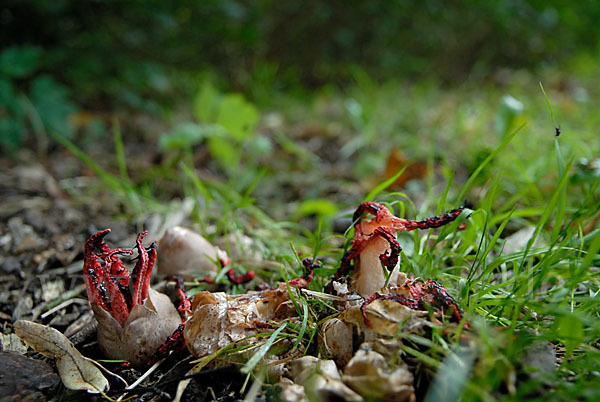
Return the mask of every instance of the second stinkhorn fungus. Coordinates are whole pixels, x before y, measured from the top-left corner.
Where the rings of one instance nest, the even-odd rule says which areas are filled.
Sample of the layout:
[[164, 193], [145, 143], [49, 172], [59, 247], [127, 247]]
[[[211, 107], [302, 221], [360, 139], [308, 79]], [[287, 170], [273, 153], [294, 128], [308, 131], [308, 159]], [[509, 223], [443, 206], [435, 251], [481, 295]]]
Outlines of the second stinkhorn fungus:
[[[401, 249], [396, 237], [396, 232], [440, 227], [455, 220], [463, 211], [462, 207], [451, 211], [443, 215], [433, 217], [418, 221], [399, 218], [393, 215], [387, 207], [381, 204], [373, 202], [364, 202], [358, 207], [353, 216], [355, 233], [352, 242], [352, 247], [343, 257], [340, 266], [333, 279], [338, 280], [354, 271], [350, 285], [357, 293], [366, 298], [379, 291], [385, 286], [386, 281], [391, 285], [396, 285], [399, 277], [398, 267], [399, 255]], [[364, 214], [373, 215], [372, 219], [365, 219]]]
[[144, 366], [156, 351], [180, 326], [182, 319], [169, 297], [150, 288], [150, 279], [156, 256], [156, 247], [154, 243], [147, 249], [143, 247], [142, 239], [148, 232], [143, 232], [138, 235], [135, 247], [139, 254], [137, 263], [131, 274], [119, 258], [118, 254], [133, 254], [134, 250], [119, 248], [112, 250], [104, 242], [104, 237], [111, 232], [109, 228], [90, 236], [84, 247], [84, 265], [83, 272], [88, 297], [98, 324], [98, 340], [100, 348], [106, 356], [112, 359], [126, 360], [137, 366]]

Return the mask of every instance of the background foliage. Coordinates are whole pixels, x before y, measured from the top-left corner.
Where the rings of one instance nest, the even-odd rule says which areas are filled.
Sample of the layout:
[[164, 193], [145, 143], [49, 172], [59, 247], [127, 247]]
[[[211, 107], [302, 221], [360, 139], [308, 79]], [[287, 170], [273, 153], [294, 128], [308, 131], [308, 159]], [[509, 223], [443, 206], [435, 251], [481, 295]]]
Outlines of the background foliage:
[[590, 0], [568, 3], [559, 0], [543, 1], [445, 1], [441, 0], [372, 2], [368, 1], [255, 1], [128, 1], [10, 1], [4, 2], [0, 33], [2, 47], [14, 45], [34, 45], [43, 48], [40, 69], [54, 74], [59, 81], [73, 85], [89, 94], [93, 90], [115, 95], [124, 90], [147, 90], [161, 92], [166, 84], [162, 77], [169, 68], [193, 71], [209, 66], [216, 69], [235, 85], [244, 87], [256, 76], [273, 74], [283, 85], [298, 83], [309, 85], [348, 81], [352, 66], [359, 65], [377, 78], [420, 77], [438, 76], [449, 82], [459, 82], [470, 75], [484, 76], [503, 67], [536, 67], [543, 63], [567, 62], [577, 52], [598, 50], [600, 3]]
[[[441, 213], [467, 201], [473, 212], [463, 232], [453, 228], [400, 236], [403, 272], [441, 281], [456, 298], [473, 326], [478, 358], [457, 371], [450, 358], [462, 348], [460, 334], [434, 334], [433, 338], [407, 342], [405, 352], [425, 368], [421, 387], [427, 387], [436, 372], [458, 372], [466, 381], [464, 400], [523, 399], [554, 393], [557, 400], [597, 399], [600, 277], [598, 271], [600, 188], [599, 82], [600, 2], [443, 0], [367, 1], [126, 1], [4, 1], [0, 15], [0, 146], [13, 160], [38, 161], [58, 178], [59, 187], [83, 205], [113, 206], [116, 215], [141, 230], [150, 214], [164, 211], [174, 199], [193, 199], [192, 222], [211, 240], [234, 232], [250, 236], [263, 258], [276, 265], [276, 271], [235, 261], [235, 269], [256, 269], [259, 277], [273, 284], [281, 279], [280, 268], [299, 276], [298, 253], [321, 258], [323, 265], [311, 286], [319, 291], [340, 263], [348, 214], [367, 196], [392, 206], [399, 215], [420, 218]], [[530, 377], [525, 351], [540, 340], [549, 344], [550, 364]], [[392, 183], [400, 170], [402, 182]]]
[[[569, 3], [558, 1], [444, 1], [440, 0], [375, 2], [369, 1], [249, 1], [211, 0], [200, 3], [193, 1], [76, 1], [10, 0], [3, 3], [0, 25], [0, 99], [2, 110], [3, 147], [14, 151], [33, 127], [26, 127], [27, 102], [40, 102], [39, 93], [44, 91], [47, 104], [42, 116], [29, 116], [30, 121], [40, 120], [53, 128], [76, 108], [72, 101], [88, 110], [116, 110], [125, 108], [160, 113], [169, 113], [163, 107], [195, 94], [197, 73], [208, 71], [226, 89], [245, 92], [261, 104], [268, 104], [273, 90], [282, 89], [300, 91], [304, 88], [335, 84], [344, 86], [355, 81], [358, 69], [378, 81], [428, 78], [455, 85], [467, 79], [501, 79], [505, 68], [534, 70], [547, 65], [569, 65], [573, 58], [586, 54], [597, 55], [600, 40], [600, 3], [592, 0]], [[96, 120], [88, 131], [100, 133], [103, 125]]]

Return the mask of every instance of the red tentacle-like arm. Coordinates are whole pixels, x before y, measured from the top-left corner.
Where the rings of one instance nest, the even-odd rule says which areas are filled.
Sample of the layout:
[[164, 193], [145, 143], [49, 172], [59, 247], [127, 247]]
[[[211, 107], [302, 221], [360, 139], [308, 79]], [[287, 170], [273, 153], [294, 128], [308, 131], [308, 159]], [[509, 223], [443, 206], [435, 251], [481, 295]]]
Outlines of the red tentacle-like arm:
[[392, 300], [410, 308], [414, 310], [419, 310], [420, 307], [419, 302], [413, 299], [404, 297], [393, 293], [387, 294], [374, 293], [363, 302], [360, 308], [365, 323], [370, 329], [372, 326], [370, 320], [366, 312], [366, 307], [370, 304], [376, 300]]
[[[150, 275], [148, 273], [150, 257], [149, 253], [143, 246], [143, 238], [148, 234], [147, 230], [138, 234], [136, 241], [136, 247], [138, 250], [139, 255], [137, 263], [132, 272], [133, 283], [130, 282], [130, 288], [132, 296], [132, 305], [142, 304], [146, 297], [148, 289], [145, 288], [146, 282], [149, 284]], [[151, 246], [150, 251], [154, 250]]]
[[188, 315], [192, 313], [191, 306], [191, 302], [185, 291], [185, 284], [181, 276], [173, 275], [169, 275], [165, 277], [165, 280], [175, 282], [179, 300], [179, 305], [177, 308], [181, 316], [184, 321]]
[[[339, 269], [334, 275], [333, 279], [337, 280], [348, 274], [353, 268], [353, 262], [365, 248], [371, 238], [380, 236], [386, 239], [389, 243], [392, 250], [389, 256], [385, 256], [379, 257], [385, 266], [389, 268], [392, 262], [397, 260], [396, 255], [400, 250], [394, 234], [400, 231], [408, 231], [419, 229], [437, 228], [447, 224], [455, 220], [462, 212], [465, 208], [461, 207], [453, 210], [443, 215], [431, 217], [423, 220], [411, 220], [399, 218], [393, 215], [387, 207], [381, 204], [368, 201], [359, 205], [353, 216], [355, 232], [352, 243], [352, 247], [342, 258]], [[365, 218], [365, 214], [374, 216], [370, 219]]]
[[298, 278], [293, 279], [288, 282], [290, 286], [293, 286], [299, 288], [308, 288], [308, 286], [313, 279], [314, 269], [321, 268], [321, 263], [315, 260], [314, 262], [312, 258], [305, 258], [301, 261], [305, 269], [305, 275]]
[[86, 242], [84, 246], [84, 279], [88, 296], [91, 303], [99, 305], [108, 311], [111, 307], [110, 299], [105, 282], [107, 275], [95, 251], [99, 249], [101, 253], [106, 253], [110, 250], [103, 240], [106, 235], [110, 233], [110, 229], [106, 229], [91, 236]]
[[102, 256], [105, 260], [109, 260], [110, 273], [112, 277], [116, 280], [121, 288], [127, 287], [129, 283], [129, 272], [122, 262], [118, 257], [118, 254], [133, 254], [133, 250], [129, 249], [118, 248], [108, 252], [103, 252]]
[[112, 250], [104, 242], [104, 238], [110, 233], [110, 229], [105, 229], [94, 234], [86, 242], [84, 248], [84, 277], [88, 298], [92, 304], [98, 305], [108, 312], [122, 325], [126, 322], [132, 308], [137, 304], [143, 304], [148, 295], [151, 274], [156, 257], [156, 244], [154, 243], [147, 249], [143, 247], [142, 241], [147, 232], [140, 233], [137, 238], [136, 245], [139, 255], [138, 261], [131, 275], [117, 255], [122, 254], [134, 254], [132, 249], [119, 248]]
[[445, 225], [457, 219], [459, 215], [464, 211], [464, 207], [459, 207], [459, 208], [452, 210], [447, 213], [443, 215], [431, 217], [420, 221], [414, 220], [408, 220], [402, 219], [405, 230], [410, 231], [410, 230], [421, 229], [437, 228]]
[[399, 255], [401, 248], [397, 240], [395, 235], [389, 228], [385, 227], [378, 227], [373, 233], [371, 239], [378, 236], [389, 242], [390, 250], [389, 254], [386, 252], [380, 255], [379, 257], [383, 265], [389, 270], [393, 270], [397, 263], [399, 259]]
[[107, 253], [103, 253], [105, 263], [104, 268], [104, 284], [107, 290], [110, 303], [108, 311], [115, 317], [127, 317], [129, 314], [131, 302], [128, 292], [123, 292], [123, 286], [121, 286], [120, 278], [112, 275], [113, 269], [113, 264], [117, 267], [114, 271], [125, 269], [121, 261], [116, 256], [116, 254], [132, 254], [133, 250], [120, 249], [116, 249]]
[[381, 204], [374, 202], [368, 201], [360, 204], [356, 210], [353, 215], [353, 222], [357, 223], [365, 213], [371, 214], [377, 218], [379, 213], [379, 220], [386, 215], [386, 209], [389, 214], [389, 210]]
[[411, 298], [394, 293], [385, 294], [375, 293], [366, 299], [361, 306], [361, 310], [365, 324], [371, 328], [371, 323], [366, 312], [366, 307], [371, 303], [378, 299], [385, 300], [392, 300], [410, 308], [411, 309], [425, 311], [431, 308], [438, 311], [443, 314], [445, 309], [452, 312], [452, 320], [458, 322], [462, 321], [462, 314], [460, 309], [455, 300], [440, 283], [430, 279], [424, 281], [419, 278], [406, 284], [401, 287], [409, 291]]
[[[367, 235], [373, 231], [377, 226], [384, 226], [388, 227], [396, 232], [401, 231], [408, 231], [418, 229], [422, 229], [437, 228], [445, 225], [455, 220], [463, 211], [465, 207], [460, 207], [440, 216], [435, 216], [421, 220], [411, 220], [395, 217], [386, 206], [373, 202], [364, 202], [356, 210], [353, 217], [355, 224], [355, 230], [360, 235]], [[366, 213], [375, 216], [370, 220], [361, 217]]]

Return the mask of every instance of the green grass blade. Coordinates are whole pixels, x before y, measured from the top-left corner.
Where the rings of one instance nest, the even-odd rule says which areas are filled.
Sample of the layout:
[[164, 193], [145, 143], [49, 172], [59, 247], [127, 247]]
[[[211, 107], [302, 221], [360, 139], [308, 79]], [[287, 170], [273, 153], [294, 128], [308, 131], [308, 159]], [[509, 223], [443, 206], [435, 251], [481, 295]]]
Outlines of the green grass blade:
[[398, 179], [403, 173], [408, 166], [404, 166], [400, 171], [393, 176], [379, 184], [368, 193], [363, 201], [371, 201], [379, 194], [386, 189]]
[[592, 239], [590, 243], [589, 247], [583, 260], [579, 268], [578, 269], [578, 273], [581, 274], [591, 266], [595, 258], [597, 258], [598, 254], [600, 250], [600, 231], [596, 231], [596, 235]]
[[551, 119], [553, 124], [555, 124], [555, 121], [552, 107], [548, 97], [543, 86], [542, 82], [540, 80], [539, 85], [541, 90], [544, 96], [547, 103], [548, 108], [550, 113]]
[[475, 359], [475, 352], [464, 348], [457, 353], [449, 353], [442, 363], [425, 398], [425, 402], [444, 401], [456, 401], [460, 400], [474, 363]]
[[496, 231], [490, 240], [484, 252], [481, 256], [474, 272], [481, 267], [481, 265], [485, 260], [497, 242], [503, 232], [504, 229], [512, 217], [512, 214], [509, 214]]
[[[567, 203], [567, 186], [565, 185], [560, 187], [560, 192], [559, 197], [557, 203], [557, 212], [553, 230], [552, 233], [552, 240], [557, 239], [563, 225], [563, 221], [565, 214]], [[555, 137], [555, 145], [559, 177], [563, 177], [565, 173], [565, 166], [561, 151], [558, 137]]]
[[306, 331], [307, 326], [308, 322], [308, 318], [309, 314], [307, 300], [303, 297], [299, 297], [300, 302], [302, 305], [302, 322], [301, 327], [296, 340], [291, 350], [295, 350], [300, 343]]
[[63, 136], [57, 135], [50, 133], [50, 136], [56, 141], [67, 149], [85, 164], [107, 184], [114, 189], [122, 189], [123, 185], [121, 181], [104, 169], [72, 142]]
[[117, 163], [119, 170], [121, 178], [125, 180], [129, 180], [127, 169], [122, 136], [118, 119], [115, 117], [113, 120], [113, 129], [115, 150]]
[[252, 357], [248, 361], [243, 367], [241, 371], [246, 374], [251, 372], [258, 363], [263, 359], [266, 354], [276, 341], [279, 335], [286, 327], [288, 323], [283, 323], [278, 329], [274, 331], [268, 339]]
[[208, 204], [212, 198], [210, 193], [206, 187], [199, 178], [194, 171], [183, 162], [181, 161], [180, 166], [184, 173], [192, 182], [195, 188], [200, 191], [200, 192], [204, 197]]
[[554, 191], [553, 195], [547, 205], [543, 214], [539, 221], [535, 231], [529, 240], [524, 251], [523, 257], [521, 262], [519, 266], [519, 272], [523, 267], [529, 251], [545, 225], [551, 214], [554, 210], [559, 198], [562, 193], [563, 189], [567, 185], [568, 181], [568, 174], [563, 174], [559, 181], [557, 189]]
[[467, 182], [463, 187], [457, 199], [462, 200], [466, 193], [485, 166], [493, 160], [512, 140], [518, 133], [522, 130], [526, 123], [522, 123], [522, 124], [506, 137], [498, 147], [480, 164], [469, 178]]
[[[453, 182], [454, 175], [452, 175], [448, 177], [445, 189], [436, 208], [434, 216], [435, 215], [440, 215], [442, 210], [446, 203], [447, 197], [448, 194]], [[429, 229], [427, 234], [427, 238], [426, 239], [425, 244], [429, 244], [430, 239], [432, 232], [433, 234], [433, 229]], [[435, 244], [437, 244], [439, 240], [437, 238]]]

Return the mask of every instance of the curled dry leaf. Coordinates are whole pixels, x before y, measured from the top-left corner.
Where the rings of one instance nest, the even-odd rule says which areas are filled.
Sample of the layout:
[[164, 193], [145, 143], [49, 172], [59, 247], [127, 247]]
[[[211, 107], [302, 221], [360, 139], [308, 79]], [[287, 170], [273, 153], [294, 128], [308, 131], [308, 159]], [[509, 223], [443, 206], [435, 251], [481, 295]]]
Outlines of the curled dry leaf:
[[281, 401], [288, 402], [294, 402], [305, 401], [306, 397], [304, 387], [295, 383], [291, 380], [285, 377], [280, 379], [279, 386], [281, 390], [279, 397]]
[[29, 321], [21, 320], [14, 323], [14, 328], [17, 335], [24, 340], [38, 352], [49, 358], [55, 359], [59, 374], [65, 386], [70, 389], [75, 390], [85, 390], [91, 393], [98, 393], [108, 389], [109, 385], [107, 380], [95, 364], [90, 360], [81, 355], [69, 340], [60, 332], [53, 328]]
[[[294, 360], [290, 364], [292, 378], [295, 383], [304, 387], [305, 398], [311, 401], [326, 401], [333, 400], [356, 401], [362, 401], [363, 398], [343, 383], [341, 377], [333, 360], [322, 360], [312, 356], [304, 356]], [[296, 395], [299, 393], [297, 387], [292, 395]], [[287, 387], [284, 386], [284, 392]]]
[[158, 253], [158, 273], [162, 275], [181, 275], [195, 273], [216, 273], [219, 268], [213, 261], [218, 261], [224, 266], [229, 264], [230, 260], [226, 253], [213, 245], [202, 236], [189, 229], [180, 226], [176, 226], [167, 230], [159, 242], [160, 246], [160, 253]]
[[17, 336], [18, 335], [12, 334], [6, 334], [0, 333], [0, 351], [6, 352], [11, 351], [18, 352], [22, 354], [25, 354], [27, 350], [27, 346], [24, 341]]
[[128, 361], [137, 366], [141, 366], [147, 363], [153, 354], [178, 327], [181, 321], [178, 311], [167, 296], [150, 288], [148, 291], [148, 295], [143, 304], [138, 304], [133, 307], [126, 321], [123, 326], [109, 313], [97, 304], [91, 304], [95, 317], [98, 322], [98, 342], [101, 349], [108, 358]]
[[344, 368], [352, 358], [354, 351], [354, 346], [359, 340], [368, 341], [370, 348], [390, 359], [398, 352], [401, 342], [396, 339], [400, 325], [403, 332], [422, 333], [424, 328], [433, 325], [423, 317], [427, 316], [426, 312], [416, 311], [390, 300], [377, 300], [367, 306], [365, 312], [371, 323], [370, 327], [366, 325], [360, 306], [352, 306], [342, 312], [337, 317], [324, 322], [319, 333], [319, 342], [320, 350], [323, 355], [333, 359], [340, 368]]
[[368, 400], [388, 400], [414, 402], [416, 398], [414, 393], [413, 382], [413, 376], [403, 361], [398, 362], [393, 370], [390, 368], [384, 356], [368, 348], [361, 347], [350, 361], [345, 368], [343, 378], [344, 383]]
[[[187, 348], [195, 356], [200, 358], [215, 352], [233, 342], [239, 341], [246, 337], [260, 333], [272, 331], [284, 320], [297, 315], [284, 283], [279, 288], [266, 290], [259, 292], [251, 292], [240, 295], [229, 295], [221, 292], [217, 293], [212, 293], [205, 291], [197, 293], [194, 297], [192, 304], [192, 316], [186, 324], [184, 331], [184, 336]], [[246, 344], [258, 342], [258, 338], [245, 339]]]

